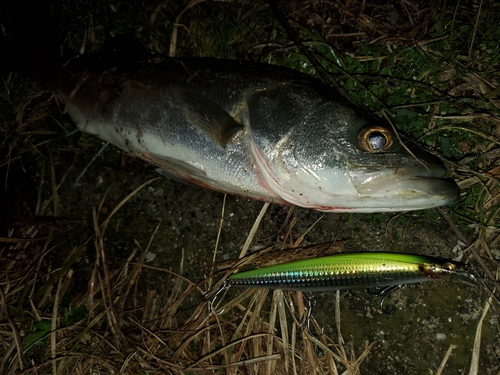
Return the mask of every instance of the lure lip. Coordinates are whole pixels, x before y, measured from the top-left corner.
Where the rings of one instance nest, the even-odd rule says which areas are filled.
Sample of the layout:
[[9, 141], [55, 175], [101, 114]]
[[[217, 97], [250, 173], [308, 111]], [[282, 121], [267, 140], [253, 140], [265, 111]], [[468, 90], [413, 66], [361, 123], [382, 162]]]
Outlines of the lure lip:
[[449, 275], [447, 276], [452, 280], [456, 281], [472, 286], [477, 286], [478, 275], [474, 273], [471, 267], [463, 263], [451, 261], [443, 264], [443, 268], [446, 266], [450, 268], [442, 270]]

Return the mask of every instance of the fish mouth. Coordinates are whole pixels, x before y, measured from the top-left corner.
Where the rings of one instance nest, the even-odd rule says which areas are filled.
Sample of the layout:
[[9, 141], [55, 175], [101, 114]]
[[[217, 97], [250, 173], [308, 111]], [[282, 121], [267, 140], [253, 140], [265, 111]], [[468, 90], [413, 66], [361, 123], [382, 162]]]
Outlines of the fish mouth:
[[447, 178], [448, 170], [439, 158], [411, 142], [407, 140], [405, 147], [382, 155], [371, 155], [372, 158], [361, 159], [360, 162], [349, 165], [348, 172], [354, 188], [362, 197], [367, 197], [366, 201], [373, 200], [375, 208], [390, 203], [390, 211], [397, 211], [436, 207], [446, 205], [459, 199], [460, 189], [451, 178]]
[[427, 208], [440, 206], [448, 204], [458, 200], [461, 191], [452, 179], [446, 178], [446, 168], [442, 165], [424, 165], [420, 166], [389, 168], [369, 166], [358, 166], [349, 168], [349, 174], [354, 187], [360, 195], [371, 198], [380, 198], [380, 204], [385, 200], [390, 200], [394, 210], [403, 207], [410, 209]]

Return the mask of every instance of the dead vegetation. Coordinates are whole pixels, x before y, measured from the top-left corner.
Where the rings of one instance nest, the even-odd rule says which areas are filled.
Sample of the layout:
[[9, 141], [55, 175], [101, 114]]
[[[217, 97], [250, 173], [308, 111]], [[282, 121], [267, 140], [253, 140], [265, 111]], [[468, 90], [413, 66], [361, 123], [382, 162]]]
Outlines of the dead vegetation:
[[[119, 268], [111, 268], [106, 256], [105, 231], [114, 214], [151, 180], [132, 192], [103, 221], [99, 217], [100, 206], [93, 210], [95, 234], [87, 242], [73, 249], [59, 269], [46, 272], [48, 254], [55, 251], [54, 235], [35, 240], [3, 238], [2, 257], [5, 261], [2, 271], [2, 350], [4, 354], [0, 373], [87, 373], [97, 371], [101, 373], [209, 373], [216, 371], [239, 374], [243, 367], [255, 373], [309, 374], [330, 372], [334, 374], [358, 374], [360, 364], [370, 351], [373, 344], [367, 343], [365, 351], [356, 355], [352, 349], [344, 346], [340, 325], [339, 293], [337, 296], [337, 338], [331, 338], [325, 335], [318, 339], [302, 328], [302, 320], [306, 313], [301, 294], [262, 290], [256, 292], [249, 289], [234, 298], [225, 298], [215, 307], [204, 297], [214, 282], [212, 275], [198, 284], [172, 271], [149, 266], [144, 262], [150, 243], [143, 249], [138, 247]], [[63, 301], [72, 283], [75, 264], [86, 248], [93, 244], [96, 254], [86, 285], [80, 290], [69, 306]], [[166, 276], [165, 289], [138, 291], [142, 274], [146, 270]], [[271, 295], [272, 300], [270, 313], [263, 309]], [[199, 301], [188, 313], [184, 309], [194, 301]], [[250, 261], [251, 257], [239, 263], [239, 267]], [[18, 313], [20, 304], [24, 310], [22, 315]], [[51, 201], [57, 200], [55, 191]], [[40, 354], [46, 360], [40, 361]]]

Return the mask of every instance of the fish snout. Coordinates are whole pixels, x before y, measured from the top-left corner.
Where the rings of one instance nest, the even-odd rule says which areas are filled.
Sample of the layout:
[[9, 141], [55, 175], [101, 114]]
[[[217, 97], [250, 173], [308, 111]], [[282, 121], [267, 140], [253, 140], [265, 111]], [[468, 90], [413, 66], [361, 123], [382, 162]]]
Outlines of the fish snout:
[[422, 165], [389, 168], [378, 166], [356, 166], [349, 169], [349, 174], [353, 185], [357, 192], [364, 197], [377, 198], [382, 202], [390, 202], [394, 209], [406, 206], [411, 209], [442, 206], [458, 200], [460, 191], [456, 183], [451, 179], [446, 177], [447, 171], [443, 164], [426, 164]]

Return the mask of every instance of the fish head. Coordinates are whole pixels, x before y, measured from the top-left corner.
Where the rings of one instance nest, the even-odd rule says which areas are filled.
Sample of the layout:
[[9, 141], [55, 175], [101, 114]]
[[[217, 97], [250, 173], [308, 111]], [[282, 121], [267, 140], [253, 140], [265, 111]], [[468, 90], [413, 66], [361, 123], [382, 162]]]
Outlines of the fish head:
[[350, 138], [357, 148], [347, 160], [347, 168], [350, 180], [355, 190], [360, 196], [369, 198], [373, 208], [377, 209], [389, 203], [392, 211], [429, 208], [449, 204], [459, 198], [459, 188], [453, 180], [447, 177], [448, 172], [442, 161], [436, 156], [425, 150], [407, 137], [379, 123], [373, 123], [361, 127], [357, 132], [356, 138]]
[[274, 156], [269, 164], [269, 169], [273, 169], [273, 178], [266, 178], [272, 190], [284, 200], [292, 204], [328, 212], [392, 212], [422, 209], [446, 205], [458, 199], [459, 189], [455, 182], [447, 177], [447, 170], [441, 160], [394, 130], [391, 126], [335, 102], [327, 102], [312, 110], [307, 116], [303, 117], [300, 124], [282, 138], [274, 149]]

